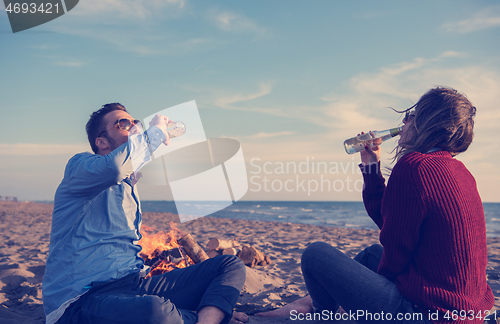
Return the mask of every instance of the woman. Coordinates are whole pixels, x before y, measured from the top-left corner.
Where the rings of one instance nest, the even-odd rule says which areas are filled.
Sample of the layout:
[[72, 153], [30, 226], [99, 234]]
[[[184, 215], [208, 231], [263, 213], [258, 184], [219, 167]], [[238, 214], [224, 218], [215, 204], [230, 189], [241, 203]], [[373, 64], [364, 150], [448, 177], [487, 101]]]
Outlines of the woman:
[[336, 318], [353, 319], [359, 322], [378, 322], [385, 320], [397, 323], [483, 323], [494, 303], [494, 296], [486, 280], [487, 251], [484, 213], [474, 178], [462, 163], [452, 157], [466, 150], [472, 141], [475, 109], [465, 96], [452, 89], [439, 87], [426, 92], [415, 105], [405, 111], [404, 125], [395, 155], [396, 163], [386, 186], [380, 170], [380, 148], [377, 143], [361, 152], [361, 168], [364, 180], [363, 200], [368, 213], [380, 229], [380, 245], [371, 246], [355, 257], [357, 263], [333, 247], [321, 242], [312, 243], [303, 253], [301, 266], [309, 295], [282, 308], [258, 316], [287, 316], [298, 313], [319, 312], [325, 317], [328, 311], [337, 311], [339, 304], [350, 317], [337, 314]]

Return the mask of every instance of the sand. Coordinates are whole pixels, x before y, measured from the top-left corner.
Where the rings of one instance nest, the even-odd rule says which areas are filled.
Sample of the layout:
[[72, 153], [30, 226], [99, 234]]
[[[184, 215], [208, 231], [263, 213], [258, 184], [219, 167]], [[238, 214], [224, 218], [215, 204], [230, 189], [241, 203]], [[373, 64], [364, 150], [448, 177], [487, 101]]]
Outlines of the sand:
[[[300, 255], [309, 244], [316, 241], [326, 242], [338, 248], [350, 256], [354, 256], [367, 246], [378, 242], [378, 231], [329, 227], [284, 223], [236, 220], [205, 217], [193, 221], [178, 225], [179, 229], [190, 234], [203, 246], [213, 237], [228, 239], [236, 239], [242, 243], [253, 245], [271, 257], [273, 262], [270, 266], [247, 269], [247, 279], [235, 310], [249, 314], [249, 323], [277, 324], [298, 322], [287, 318], [261, 318], [253, 315], [258, 312], [273, 309], [307, 295], [300, 268]], [[43, 310], [41, 287], [49, 245], [52, 205], [39, 203], [0, 201], [0, 324], [44, 323], [45, 318]], [[495, 309], [500, 309], [500, 238], [488, 238], [488, 281], [495, 295]], [[166, 213], [143, 213], [143, 224], [163, 230], [169, 228], [168, 223], [176, 217]], [[300, 321], [300, 323], [317, 323], [314, 321]]]

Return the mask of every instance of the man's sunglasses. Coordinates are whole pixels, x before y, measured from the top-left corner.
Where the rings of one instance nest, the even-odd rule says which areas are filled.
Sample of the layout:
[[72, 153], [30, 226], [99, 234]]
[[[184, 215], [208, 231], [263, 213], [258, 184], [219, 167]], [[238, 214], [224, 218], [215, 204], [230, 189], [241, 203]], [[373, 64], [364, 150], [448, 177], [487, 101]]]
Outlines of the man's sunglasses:
[[[114, 125], [114, 127], [117, 127], [122, 130], [128, 131], [134, 125], [136, 125], [141, 128], [143, 126], [140, 120], [131, 120], [126, 118], [122, 118], [122, 119], [117, 120]], [[106, 129], [99, 134], [98, 137], [101, 137], [102, 134], [108, 131], [107, 129]]]

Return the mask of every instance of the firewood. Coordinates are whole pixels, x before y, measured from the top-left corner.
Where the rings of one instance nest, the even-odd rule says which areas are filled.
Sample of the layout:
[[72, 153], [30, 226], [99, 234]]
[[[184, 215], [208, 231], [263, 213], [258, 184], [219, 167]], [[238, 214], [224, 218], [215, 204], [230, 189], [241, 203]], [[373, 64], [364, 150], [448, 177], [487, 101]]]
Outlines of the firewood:
[[209, 258], [212, 258], [220, 255], [220, 253], [218, 251], [214, 250], [210, 250], [207, 254]]
[[170, 263], [178, 264], [185, 259], [184, 258], [179, 248], [172, 248], [174, 249], [165, 250], [160, 253], [160, 258], [164, 260], [168, 263], [172, 262]]
[[242, 250], [232, 247], [228, 248], [227, 248], [222, 251], [222, 254], [225, 255], [238, 255], [238, 253]]
[[190, 234], [187, 234], [180, 238], [179, 243], [184, 247], [186, 252], [189, 256], [195, 263], [199, 263], [204, 261], [208, 259], [209, 258], [208, 256], [192, 237]]
[[263, 253], [254, 247], [252, 246], [243, 246], [242, 250], [241, 251], [238, 255], [238, 257], [242, 260], [244, 264], [252, 268], [259, 264], [262, 264], [265, 259], [265, 257]]
[[230, 240], [226, 240], [215, 238], [211, 238], [207, 244], [207, 248], [210, 250], [223, 250], [229, 248], [235, 247], [239, 247], [240, 243], [236, 241]]
[[268, 265], [272, 263], [272, 262], [269, 256], [268, 255], [264, 255], [264, 263], [266, 263], [261, 265]]

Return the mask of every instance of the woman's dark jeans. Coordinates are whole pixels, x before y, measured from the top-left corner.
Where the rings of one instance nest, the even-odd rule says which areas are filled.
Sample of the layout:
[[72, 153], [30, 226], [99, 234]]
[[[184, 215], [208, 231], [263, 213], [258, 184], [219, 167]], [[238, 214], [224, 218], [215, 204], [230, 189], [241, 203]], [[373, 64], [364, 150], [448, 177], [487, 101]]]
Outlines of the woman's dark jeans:
[[[376, 273], [383, 251], [383, 247], [377, 244], [369, 247], [357, 255], [354, 260], [330, 245], [322, 242], [316, 242], [307, 247], [302, 256], [301, 266], [306, 285], [313, 302], [315, 308], [322, 310], [337, 311], [340, 304], [346, 312], [345, 318], [353, 319], [361, 323], [380, 323], [385, 322], [410, 324], [411, 323], [431, 323], [423, 313], [410, 301], [401, 295], [394, 282]], [[402, 317], [400, 321], [397, 317]]]

